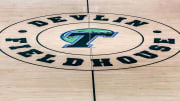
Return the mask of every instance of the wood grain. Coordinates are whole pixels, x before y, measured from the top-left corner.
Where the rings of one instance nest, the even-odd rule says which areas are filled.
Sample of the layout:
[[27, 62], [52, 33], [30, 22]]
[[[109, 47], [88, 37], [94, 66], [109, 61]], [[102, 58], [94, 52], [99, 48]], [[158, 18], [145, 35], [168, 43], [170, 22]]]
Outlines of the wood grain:
[[[24, 63], [11, 58], [0, 52], [0, 101], [93, 101], [92, 76], [90, 71], [83, 71], [59, 70], [48, 68], [44, 68]], [[180, 55], [178, 54], [172, 58], [162, 62], [155, 64], [139, 68], [122, 70], [112, 71], [94, 71], [96, 94], [96, 101], [180, 101]], [[140, 0], [136, 1], [132, 0], [89, 0], [89, 12], [114, 13], [132, 15], [146, 18], [161, 22], [166, 24], [180, 31], [180, 0]], [[87, 10], [86, 0], [29, 0], [31, 1], [23, 0], [1, 0], [0, 7], [0, 30], [16, 22], [31, 18], [40, 16], [45, 15], [65, 13], [69, 13], [86, 12]]]

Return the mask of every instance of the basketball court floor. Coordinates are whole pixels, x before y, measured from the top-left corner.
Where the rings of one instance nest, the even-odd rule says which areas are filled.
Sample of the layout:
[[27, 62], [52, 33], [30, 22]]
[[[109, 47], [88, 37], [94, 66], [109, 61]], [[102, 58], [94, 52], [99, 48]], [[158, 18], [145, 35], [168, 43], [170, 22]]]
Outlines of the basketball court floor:
[[0, 3], [0, 86], [0, 101], [180, 101], [180, 31], [180, 0], [28, 0], [1, 0]]

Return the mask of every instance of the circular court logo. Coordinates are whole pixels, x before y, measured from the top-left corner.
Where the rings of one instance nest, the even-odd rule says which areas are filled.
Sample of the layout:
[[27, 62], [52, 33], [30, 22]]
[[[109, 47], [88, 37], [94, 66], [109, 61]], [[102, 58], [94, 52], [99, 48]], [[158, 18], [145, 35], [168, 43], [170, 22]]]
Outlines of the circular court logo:
[[144, 18], [134, 16], [119, 14], [90, 13], [89, 13], [77, 13], [73, 14], [60, 14], [50, 15], [33, 18], [18, 22], [7, 27], [0, 32], [0, 47], [2, 52], [8, 56], [17, 60], [34, 65], [45, 67], [58, 69], [73, 70], [80, 70], [84, 71], [93, 70], [113, 70], [126, 69], [140, 67], [164, 61], [174, 56], [180, 52], [178, 48], [180, 40], [179, 32], [173, 28], [165, 24], [152, 20]]

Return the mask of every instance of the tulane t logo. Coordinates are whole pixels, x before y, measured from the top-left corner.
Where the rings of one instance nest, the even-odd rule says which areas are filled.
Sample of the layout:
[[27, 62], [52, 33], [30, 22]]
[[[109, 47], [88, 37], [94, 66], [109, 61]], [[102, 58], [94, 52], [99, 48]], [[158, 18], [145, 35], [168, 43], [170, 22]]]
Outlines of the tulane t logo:
[[113, 38], [118, 32], [116, 32], [109, 30], [105, 29], [91, 28], [88, 28], [84, 29], [80, 29], [72, 30], [64, 33], [59, 37], [63, 40], [71, 44], [67, 44], [62, 47], [64, 48], [89, 48], [93, 46], [93, 45], [90, 43], [98, 37], [109, 37]]

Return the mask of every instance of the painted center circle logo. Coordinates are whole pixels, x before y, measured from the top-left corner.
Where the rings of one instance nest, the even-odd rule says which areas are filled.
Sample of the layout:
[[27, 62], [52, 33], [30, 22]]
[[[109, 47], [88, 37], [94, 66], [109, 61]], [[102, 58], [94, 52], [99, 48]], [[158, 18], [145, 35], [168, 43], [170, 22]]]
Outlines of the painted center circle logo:
[[90, 43], [94, 40], [99, 36], [108, 37], [113, 37], [119, 32], [114, 32], [110, 30], [103, 29], [93, 28], [87, 28], [85, 29], [80, 29], [69, 31], [61, 35], [61, 39], [67, 42], [69, 42], [72, 44], [68, 44], [62, 47], [65, 48], [89, 48], [93, 46]]
[[134, 16], [119, 14], [90, 13], [77, 13], [75, 14], [59, 14], [44, 16], [33, 18], [16, 23], [9, 26], [1, 31], [0, 40], [1, 40], [0, 47], [2, 52], [8, 56], [17, 60], [34, 65], [45, 67], [58, 69], [73, 70], [80, 70], [84, 71], [95, 70], [113, 70], [126, 69], [140, 67], [164, 61], [174, 56], [179, 53], [178, 45], [179, 47], [180, 39], [179, 32], [173, 28], [165, 24], [159, 22], [144, 18]]

